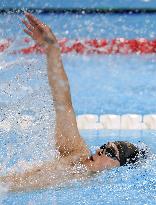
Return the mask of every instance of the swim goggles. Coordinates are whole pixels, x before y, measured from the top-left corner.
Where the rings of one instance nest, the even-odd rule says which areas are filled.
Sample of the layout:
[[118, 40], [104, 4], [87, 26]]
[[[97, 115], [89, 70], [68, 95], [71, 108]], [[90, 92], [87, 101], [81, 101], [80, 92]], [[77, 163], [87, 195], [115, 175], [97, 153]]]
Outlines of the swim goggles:
[[112, 146], [107, 145], [109, 144], [105, 144], [100, 147], [101, 152], [100, 150], [98, 154], [100, 157], [103, 153], [104, 154], [109, 157], [115, 160], [118, 160], [120, 163], [120, 160], [118, 156], [117, 155], [117, 150]]

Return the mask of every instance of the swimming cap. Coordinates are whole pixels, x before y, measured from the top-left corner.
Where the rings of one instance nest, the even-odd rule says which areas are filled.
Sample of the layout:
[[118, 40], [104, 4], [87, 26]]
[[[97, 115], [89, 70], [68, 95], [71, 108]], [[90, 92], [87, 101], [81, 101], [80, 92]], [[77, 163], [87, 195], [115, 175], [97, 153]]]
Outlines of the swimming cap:
[[135, 163], [138, 160], [139, 156], [139, 149], [135, 146], [132, 144], [128, 142], [120, 141], [115, 141], [114, 143], [117, 147], [119, 152], [120, 164], [120, 166], [126, 165], [131, 163]]

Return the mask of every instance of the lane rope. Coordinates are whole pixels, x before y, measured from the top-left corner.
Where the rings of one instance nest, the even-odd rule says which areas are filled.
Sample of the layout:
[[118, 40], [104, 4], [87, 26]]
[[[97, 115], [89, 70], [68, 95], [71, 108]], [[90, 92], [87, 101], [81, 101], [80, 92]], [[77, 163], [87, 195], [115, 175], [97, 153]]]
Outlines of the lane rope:
[[57, 14], [77, 14], [81, 15], [94, 14], [130, 14], [128, 15], [137, 14], [155, 14], [156, 12], [156, 8], [147, 8], [145, 7], [141, 8], [137, 7], [129, 8], [119, 8], [121, 7], [113, 8], [105, 8], [107, 7], [100, 8], [96, 7], [92, 8], [82, 8], [76, 7], [72, 8], [68, 7], [64, 8], [53, 7], [35, 8], [36, 7], [30, 8], [12, 8], [6, 7], [8, 8], [0, 8], [0, 14], [22, 14], [26, 11], [31, 13], [44, 14], [48, 14], [52, 13]]
[[[75, 53], [83, 55], [84, 54], [88, 55], [91, 54], [107, 55], [112, 54], [147, 54], [156, 53], [156, 39], [152, 40], [149, 40], [144, 38], [132, 39], [118, 38], [110, 40], [106, 39], [85, 39], [87, 40], [75, 39], [74, 40], [65, 38], [59, 40], [59, 45], [62, 53], [68, 54], [69, 53]], [[43, 48], [42, 48], [38, 45], [33, 43], [30, 38], [25, 38], [21, 40], [21, 45], [25, 47], [17, 50], [14, 50], [10, 52], [13, 54], [26, 54], [39, 53], [43, 53], [45, 52]], [[4, 39], [0, 41], [0, 52], [4, 52], [14, 43], [14, 39]]]
[[90, 114], [83, 114], [85, 115], [81, 115], [77, 116], [77, 120], [78, 128], [81, 129], [91, 129], [100, 130], [104, 129], [109, 130], [156, 130], [156, 114], [149, 114], [142, 116], [143, 115], [133, 114], [127, 114], [121, 115], [109, 114], [99, 115], [101, 116]]
[[[138, 131], [145, 130], [156, 130], [156, 114], [152, 114], [141, 116], [143, 115], [133, 114], [118, 115], [112, 114], [106, 114], [98, 116], [99, 115], [91, 114], [82, 114], [84, 115], [79, 115], [76, 117], [79, 130], [134, 130]], [[16, 122], [8, 118], [7, 118], [0, 122], [0, 130], [10, 131], [14, 125], [14, 123], [18, 122], [18, 124], [20, 127], [20, 129], [25, 130], [30, 129], [34, 122], [34, 120], [32, 116], [27, 115], [23, 115], [18, 118]]]

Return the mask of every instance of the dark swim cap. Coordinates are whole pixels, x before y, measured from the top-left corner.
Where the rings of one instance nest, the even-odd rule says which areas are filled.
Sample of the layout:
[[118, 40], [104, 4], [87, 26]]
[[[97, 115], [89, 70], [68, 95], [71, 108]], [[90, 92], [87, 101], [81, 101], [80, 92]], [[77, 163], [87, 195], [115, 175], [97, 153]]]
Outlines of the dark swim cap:
[[120, 164], [120, 166], [126, 165], [131, 163], [135, 163], [138, 160], [139, 156], [139, 149], [135, 146], [132, 144], [128, 142], [120, 141], [115, 141], [114, 143], [117, 147], [119, 152]]

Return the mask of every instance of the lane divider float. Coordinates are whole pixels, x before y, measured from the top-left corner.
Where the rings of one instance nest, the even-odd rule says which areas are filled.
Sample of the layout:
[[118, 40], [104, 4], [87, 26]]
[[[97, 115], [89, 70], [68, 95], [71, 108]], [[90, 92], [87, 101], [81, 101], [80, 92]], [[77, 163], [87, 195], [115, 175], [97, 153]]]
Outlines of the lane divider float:
[[89, 114], [87, 115], [81, 115], [77, 116], [77, 120], [78, 128], [81, 130], [103, 130], [101, 129], [110, 130], [156, 130], [156, 114], [151, 114], [142, 116], [142, 115], [133, 114], [117, 115], [112, 114], [100, 115], [101, 116]]
[[[65, 38], [59, 40], [59, 45], [62, 53], [68, 54], [66, 53], [89, 54], [106, 54], [104, 55], [113, 54], [145, 54], [156, 53], [156, 39], [150, 40], [143, 38], [132, 39], [118, 38], [110, 40], [106, 39], [85, 39], [87, 40], [81, 39], [73, 39], [75, 40]], [[43, 53], [46, 51], [38, 45], [37, 44], [33, 44], [33, 41], [28, 38], [25, 38], [21, 40], [21, 44], [19, 43], [21, 45], [25, 47], [18, 50], [14, 50], [10, 52], [13, 54], [26, 54], [39, 53]], [[3, 52], [10, 47], [10, 45], [15, 42], [14, 41], [13, 39], [5, 39], [0, 41], [0, 52]], [[25, 45], [29, 45], [26, 48]]]
[[[87, 114], [83, 115], [78, 115], [77, 118], [77, 123], [79, 130], [156, 130], [156, 114], [151, 114], [142, 116], [142, 115], [133, 114], [117, 115], [111, 114], [99, 115], [101, 116], [90, 114]], [[23, 115], [17, 120], [18, 122], [18, 129], [20, 129], [24, 131], [28, 131], [33, 126], [33, 122], [34, 120], [32, 116], [27, 115]], [[4, 119], [4, 120], [0, 122], [0, 130], [2, 130], [8, 132], [14, 127], [14, 121], [10, 119]]]

